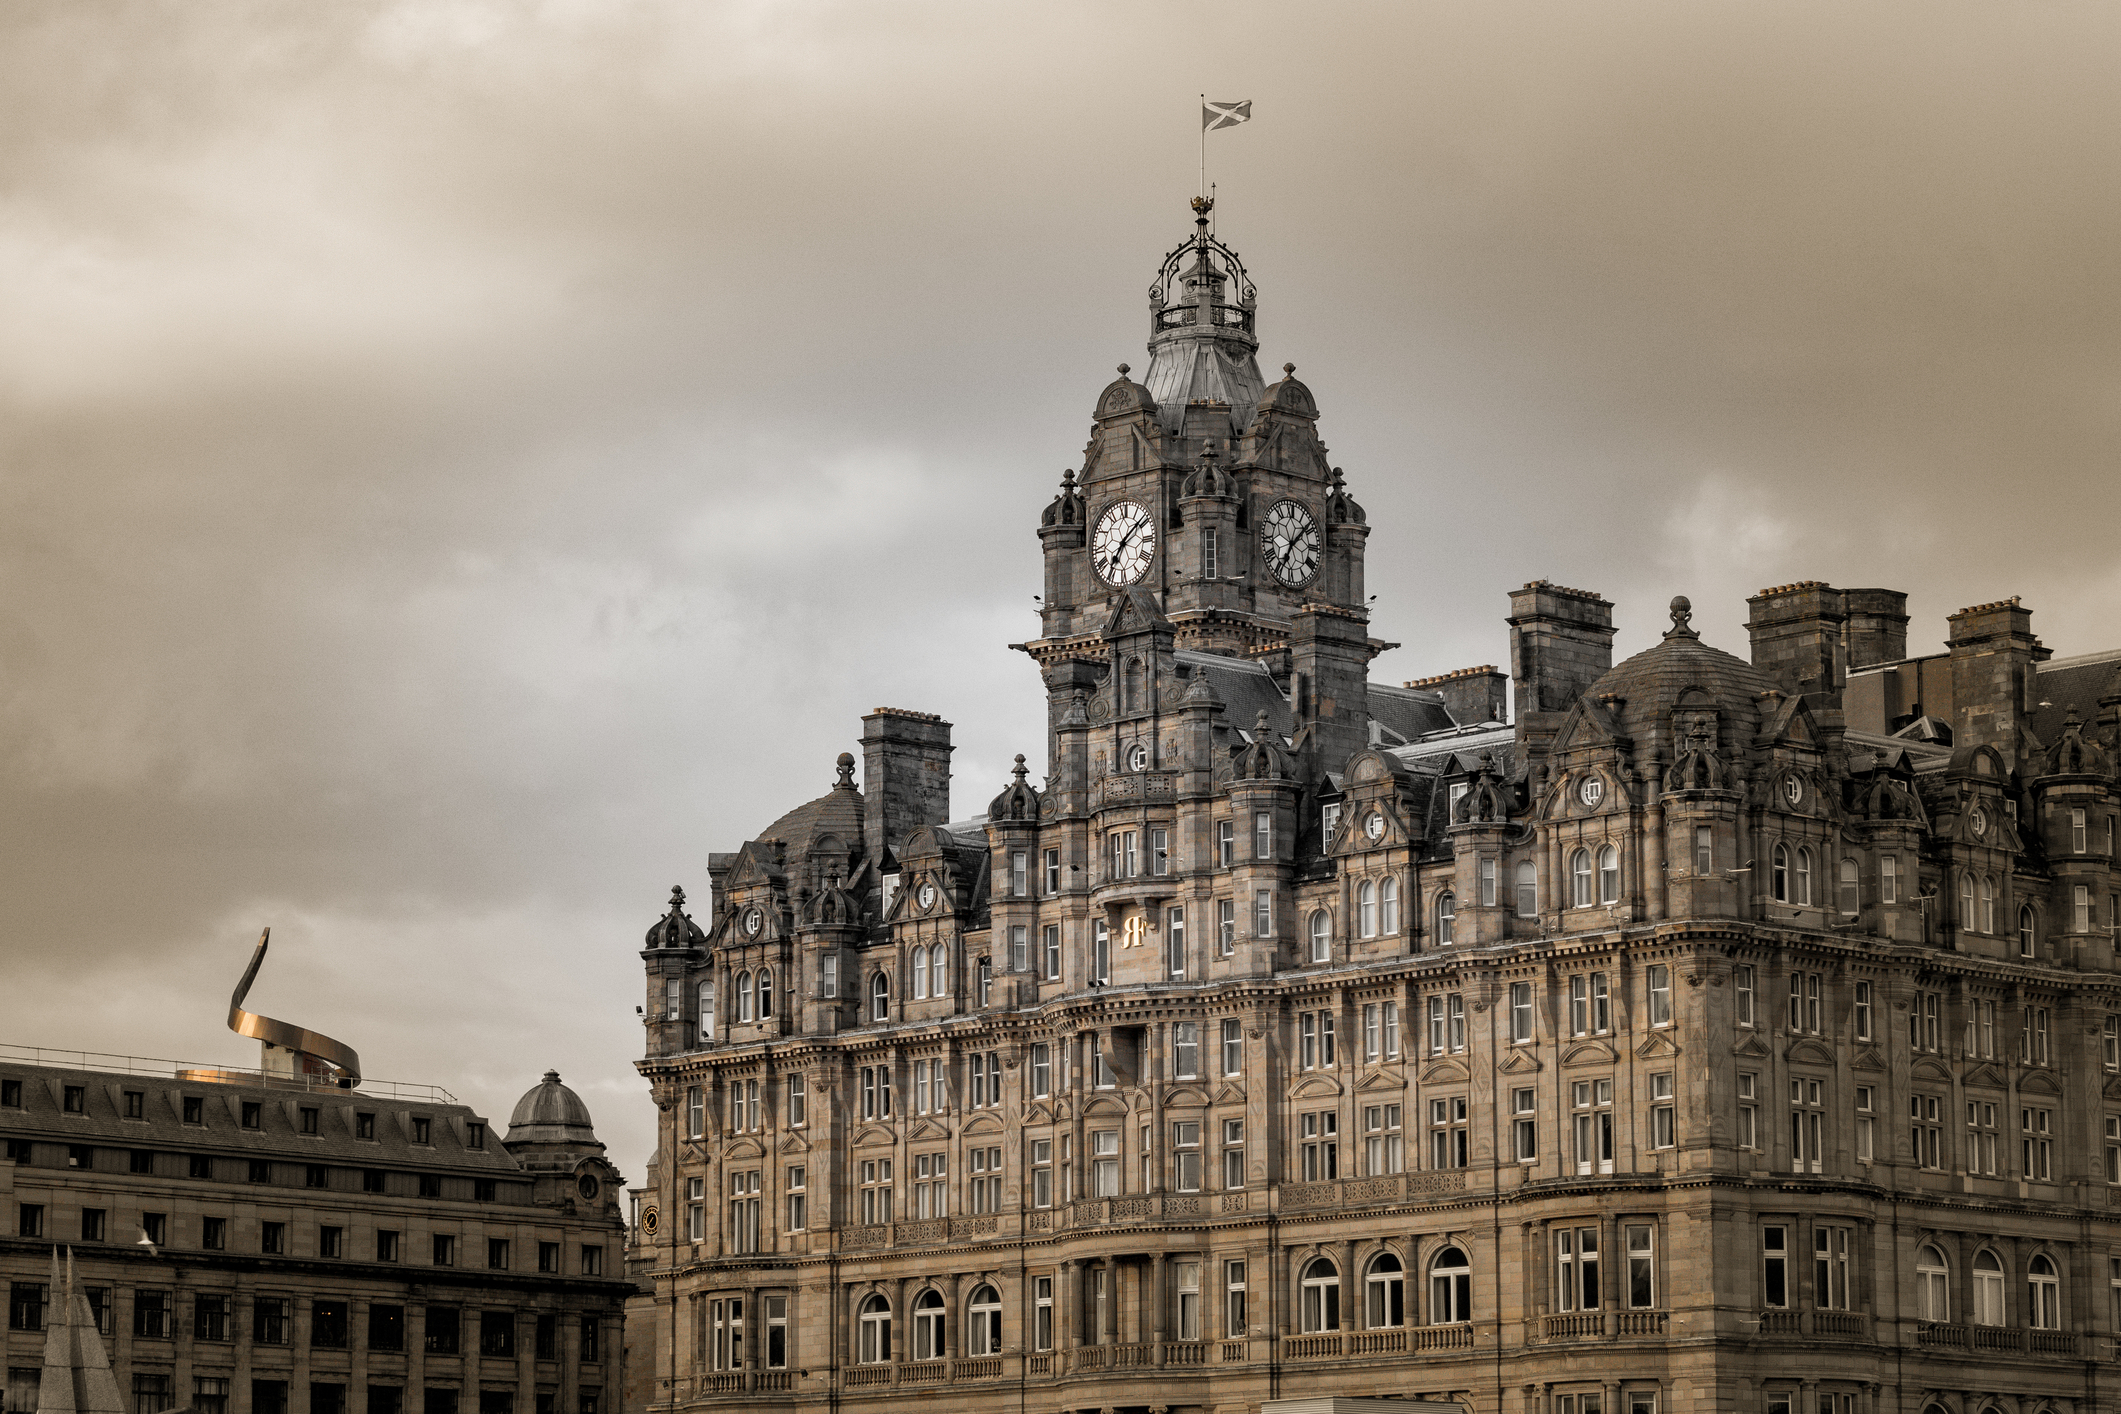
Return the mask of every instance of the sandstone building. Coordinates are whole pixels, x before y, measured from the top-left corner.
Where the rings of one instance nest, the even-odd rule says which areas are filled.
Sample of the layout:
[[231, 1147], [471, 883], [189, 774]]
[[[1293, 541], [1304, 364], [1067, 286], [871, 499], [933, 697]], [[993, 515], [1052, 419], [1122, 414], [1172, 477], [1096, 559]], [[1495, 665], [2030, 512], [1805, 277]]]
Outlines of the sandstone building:
[[1756, 595], [1743, 657], [1703, 643], [1681, 598], [1658, 645], [1615, 665], [1609, 601], [1539, 580], [1509, 594], [1508, 663], [1399, 686], [1375, 683], [1363, 567], [1373, 528], [1320, 441], [1310, 389], [1257, 372], [1254, 286], [1202, 221], [1152, 287], [1149, 369], [1103, 389], [1086, 453], [1042, 515], [1043, 634], [1024, 645], [1050, 693], [1041, 788], [1023, 759], [980, 814], [951, 818], [949, 723], [915, 711], [877, 710], [829, 789], [708, 864], [712, 901], [694, 920], [679, 893], [646, 938], [646, 1076], [660, 1110], [660, 1152], [635, 1202], [632, 1409], [893, 1408], [1242, 1411], [1290, 1394], [1447, 1395], [1494, 1414], [2084, 1414], [2111, 1405], [2121, 1277], [2121, 985], [2114, 970], [2121, 654], [2054, 660], [2015, 600], [1952, 615], [1947, 652], [1909, 658], [1904, 595], [1804, 582]]
[[521, 1098], [504, 1136], [438, 1088], [381, 1085], [349, 1090], [287, 1074], [194, 1069], [0, 1049], [0, 1263], [8, 1289], [5, 1409], [37, 1410], [47, 1315], [54, 1316], [53, 1249], [67, 1249], [130, 1414], [189, 1407], [203, 1414], [613, 1414], [621, 1397], [623, 1279], [619, 1184], [580, 1100], [551, 1074]]

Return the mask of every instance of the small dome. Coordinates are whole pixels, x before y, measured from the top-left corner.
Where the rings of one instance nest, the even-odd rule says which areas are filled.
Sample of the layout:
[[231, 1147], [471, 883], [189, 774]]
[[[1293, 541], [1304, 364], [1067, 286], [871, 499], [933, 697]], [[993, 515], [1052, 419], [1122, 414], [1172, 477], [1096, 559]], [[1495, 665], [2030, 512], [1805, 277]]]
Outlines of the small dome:
[[548, 1070], [539, 1083], [523, 1095], [512, 1111], [505, 1143], [575, 1144], [602, 1147], [595, 1137], [590, 1113], [581, 1098], [562, 1083], [556, 1071]]
[[1616, 665], [1593, 684], [1584, 695], [1594, 700], [1620, 698], [1620, 728], [1641, 741], [1656, 740], [1669, 732], [1672, 710], [1683, 705], [1718, 709], [1725, 723], [1721, 739], [1726, 746], [1749, 741], [1761, 725], [1765, 694], [1775, 690], [1778, 684], [1749, 662], [1701, 643], [1689, 624], [1690, 607], [1683, 598], [1673, 600], [1674, 626], [1657, 645]]

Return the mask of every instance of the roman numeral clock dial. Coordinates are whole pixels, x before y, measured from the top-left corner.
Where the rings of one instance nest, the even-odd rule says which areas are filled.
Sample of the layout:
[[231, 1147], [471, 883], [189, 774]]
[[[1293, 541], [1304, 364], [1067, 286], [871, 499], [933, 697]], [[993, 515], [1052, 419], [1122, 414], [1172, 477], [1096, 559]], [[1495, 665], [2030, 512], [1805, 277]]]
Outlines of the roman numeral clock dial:
[[1305, 507], [1291, 500], [1282, 500], [1269, 509], [1261, 524], [1262, 553], [1270, 570], [1282, 583], [1294, 587], [1308, 582], [1317, 572], [1322, 541], [1316, 521]]
[[1144, 576], [1153, 557], [1156, 543], [1156, 528], [1152, 518], [1144, 508], [1133, 502], [1121, 501], [1108, 508], [1099, 518], [1091, 543], [1093, 564], [1099, 576], [1108, 583], [1120, 586], [1136, 583]]

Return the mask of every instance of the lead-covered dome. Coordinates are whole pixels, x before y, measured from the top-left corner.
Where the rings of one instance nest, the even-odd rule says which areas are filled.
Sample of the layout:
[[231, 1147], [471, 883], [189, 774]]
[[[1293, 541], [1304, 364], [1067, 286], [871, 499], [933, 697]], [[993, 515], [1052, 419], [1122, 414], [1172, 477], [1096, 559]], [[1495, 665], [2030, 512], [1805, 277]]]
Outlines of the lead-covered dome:
[[505, 1144], [562, 1144], [602, 1150], [602, 1146], [595, 1136], [589, 1111], [578, 1095], [562, 1083], [556, 1071], [548, 1070], [539, 1083], [521, 1097], [511, 1114]]
[[1615, 665], [1591, 686], [1584, 696], [1597, 702], [1618, 698], [1617, 725], [1642, 746], [1674, 733], [1673, 712], [1684, 710], [1713, 710], [1725, 724], [1724, 745], [1749, 741], [1759, 728], [1767, 694], [1778, 689], [1775, 680], [1745, 660], [1702, 643], [1690, 625], [1691, 605], [1682, 595], [1671, 602], [1673, 624], [1660, 643]]

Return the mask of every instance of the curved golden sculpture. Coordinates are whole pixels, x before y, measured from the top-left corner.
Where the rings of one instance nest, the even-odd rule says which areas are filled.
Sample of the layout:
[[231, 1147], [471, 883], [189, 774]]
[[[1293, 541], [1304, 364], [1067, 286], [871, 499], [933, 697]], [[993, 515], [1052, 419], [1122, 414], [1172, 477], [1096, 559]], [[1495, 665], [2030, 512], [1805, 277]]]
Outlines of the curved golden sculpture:
[[269, 926], [262, 932], [253, 955], [232, 996], [228, 1025], [236, 1033], [294, 1053], [303, 1061], [305, 1074], [311, 1068], [305, 1063], [315, 1061], [328, 1070], [340, 1084], [351, 1087], [360, 1085], [360, 1061], [354, 1049], [328, 1036], [245, 1010], [242, 1004], [266, 955], [270, 934]]

